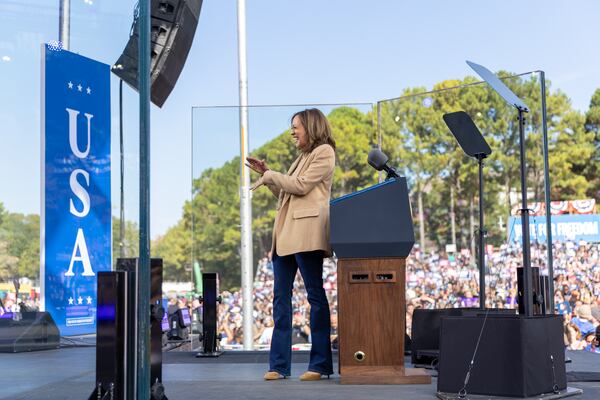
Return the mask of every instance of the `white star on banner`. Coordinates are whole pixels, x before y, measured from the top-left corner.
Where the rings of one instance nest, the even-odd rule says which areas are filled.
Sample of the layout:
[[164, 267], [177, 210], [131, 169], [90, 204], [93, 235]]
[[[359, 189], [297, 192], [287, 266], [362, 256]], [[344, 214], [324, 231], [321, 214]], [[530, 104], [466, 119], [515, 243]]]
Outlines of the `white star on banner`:
[[73, 305], [74, 304], [74, 300], [71, 296], [68, 300], [69, 305]]
[[91, 305], [92, 303], [92, 299], [89, 295], [86, 299], [88, 305]]
[[78, 304], [82, 305], [81, 304], [83, 303], [83, 299], [80, 295], [77, 300]]
[[73, 84], [70, 80], [68, 83], [68, 88], [71, 89], [73, 88]]
[[81, 92], [83, 87], [82, 88], [81, 84], [77, 84], [79, 85], [77, 87], [79, 92]]
[[89, 87], [87, 87], [86, 91], [88, 95], [91, 94], [91, 88]]

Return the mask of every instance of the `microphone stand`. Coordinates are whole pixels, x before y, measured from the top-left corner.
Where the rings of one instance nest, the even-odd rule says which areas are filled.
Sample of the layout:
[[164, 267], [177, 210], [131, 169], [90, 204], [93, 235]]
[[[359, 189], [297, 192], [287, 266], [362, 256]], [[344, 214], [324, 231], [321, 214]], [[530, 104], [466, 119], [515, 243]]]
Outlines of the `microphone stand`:
[[387, 164], [382, 168], [387, 172], [386, 181], [393, 178], [399, 178], [400, 176], [397, 172], [393, 167], [389, 167]]

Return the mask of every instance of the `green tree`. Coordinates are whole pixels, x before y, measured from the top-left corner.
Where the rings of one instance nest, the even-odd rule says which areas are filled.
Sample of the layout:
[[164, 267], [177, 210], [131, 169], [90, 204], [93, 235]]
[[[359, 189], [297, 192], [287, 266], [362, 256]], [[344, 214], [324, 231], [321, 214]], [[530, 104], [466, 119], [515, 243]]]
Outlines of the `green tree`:
[[116, 260], [121, 257], [121, 246], [125, 258], [132, 258], [139, 257], [139, 228], [137, 223], [133, 221], [125, 221], [124, 228], [124, 239], [122, 243], [120, 241], [120, 219], [113, 216], [112, 219], [112, 243], [113, 265], [116, 265]]
[[549, 155], [552, 200], [563, 200], [585, 198], [587, 191], [591, 188], [591, 184], [585, 176], [584, 171], [591, 161], [594, 151], [593, 132], [585, 130], [585, 117], [578, 112], [571, 109], [571, 103], [567, 96], [561, 92], [548, 96], [548, 117]]
[[355, 108], [347, 107], [340, 107], [335, 109], [327, 116], [332, 128], [332, 133], [336, 142], [336, 166], [334, 172], [332, 192], [333, 198], [361, 189], [377, 182], [378, 173], [366, 163], [372, 143], [374, 131], [372, 113], [365, 114]]
[[0, 204], [0, 229], [1, 229], [3, 221], [7, 213], [6, 209], [5, 208], [3, 203], [1, 201]]
[[164, 236], [157, 239], [153, 242], [151, 250], [153, 257], [158, 257], [163, 259], [163, 281], [187, 281], [191, 279], [191, 243], [192, 239], [191, 232], [186, 228], [183, 218], [178, 224], [168, 229]]
[[[161, 255], [165, 261], [165, 269], [171, 276], [187, 280], [192, 262], [199, 261], [204, 271], [219, 272], [222, 286], [228, 288], [239, 286], [240, 281], [239, 228], [239, 158], [236, 157], [219, 168], [206, 169], [193, 183], [193, 199], [185, 204], [183, 218], [178, 224], [155, 242], [153, 246], [157, 255]], [[376, 173], [365, 164], [373, 133], [372, 114], [365, 114], [349, 107], [342, 107], [330, 112], [329, 119], [338, 148], [337, 165], [334, 174], [333, 197], [354, 191], [376, 181]], [[253, 216], [253, 246], [255, 262], [266, 255], [270, 249], [273, 222], [276, 214], [276, 198], [264, 187], [252, 192]], [[254, 151], [253, 156], [266, 160], [271, 169], [286, 172], [298, 154], [286, 131]], [[253, 173], [252, 180], [259, 178]]]
[[19, 277], [27, 277], [31, 279], [39, 279], [39, 215], [27, 215], [2, 211], [0, 217], [2, 223], [0, 226], [0, 275], [3, 279]]
[[[464, 81], [452, 80], [442, 82], [434, 86], [434, 92], [424, 94], [425, 88], [406, 89], [401, 98], [382, 104], [380, 129], [383, 135], [383, 146], [408, 179], [413, 207], [415, 224], [422, 247], [427, 240], [439, 247], [454, 240], [449, 228], [456, 224], [460, 244], [467, 246], [475, 231], [475, 217], [478, 199], [477, 176], [477, 163], [465, 157], [443, 122], [442, 117], [445, 113], [462, 110], [469, 114], [492, 148], [493, 153], [485, 162], [484, 172], [486, 183], [485, 213], [488, 223], [508, 216], [512, 206], [511, 199], [520, 192], [519, 134], [515, 110], [509, 106], [487, 85], [472, 85], [476, 79], [467, 76]], [[579, 198], [588, 186], [581, 167], [588, 164], [591, 151], [590, 136], [583, 131], [582, 116], [571, 108], [568, 98], [563, 93], [547, 90], [548, 122], [552, 192], [553, 198]], [[530, 106], [530, 112], [526, 114], [526, 143], [528, 192], [532, 201], [542, 201], [544, 191], [540, 82], [536, 75], [506, 78], [505, 83]], [[489, 241], [498, 245], [505, 239], [505, 233], [495, 229], [489, 229]]]
[[584, 169], [584, 174], [589, 184], [587, 192], [587, 196], [600, 201], [600, 89], [597, 89], [594, 93], [590, 102], [590, 105], [585, 117], [585, 131], [593, 134], [593, 142], [594, 150], [589, 162]]
[[[448, 80], [435, 85], [436, 92], [424, 95], [425, 88], [406, 88], [401, 99], [380, 103], [379, 114], [383, 149], [390, 157], [390, 164], [396, 166], [408, 180], [415, 225], [421, 245], [438, 249], [447, 243], [458, 242], [459, 246], [467, 247], [474, 242], [478, 197], [477, 162], [465, 156], [443, 121], [443, 114], [463, 109], [470, 115], [492, 148], [493, 153], [485, 162], [484, 172], [486, 181], [485, 204], [489, 243], [498, 244], [505, 242], [506, 232], [496, 228], [496, 221], [506, 219], [514, 205], [510, 202], [520, 193], [519, 134], [515, 110], [486, 85], [473, 85], [475, 78], [468, 77], [462, 80]], [[192, 262], [200, 262], [204, 271], [219, 272], [223, 288], [238, 287], [240, 282], [239, 225], [239, 158], [234, 158], [218, 168], [206, 169], [193, 183], [193, 198], [185, 204], [182, 220], [153, 244], [154, 252], [165, 260], [165, 269], [173, 279], [187, 280]], [[592, 105], [587, 115], [587, 126], [582, 115], [572, 109], [569, 98], [559, 91], [551, 92], [547, 81], [548, 129], [553, 200], [580, 197], [593, 189], [588, 167], [596, 149], [591, 139], [595, 132]], [[330, 112], [329, 117], [338, 148], [332, 191], [333, 198], [357, 190], [377, 182], [378, 173], [366, 165], [367, 154], [375, 140], [374, 112], [364, 113], [349, 107], [340, 107]], [[525, 99], [530, 109], [526, 116], [527, 181], [530, 200], [542, 201], [544, 190], [540, 82], [536, 74], [511, 78], [504, 81], [518, 96]], [[261, 188], [252, 193], [253, 211], [254, 261], [266, 255], [270, 248], [272, 228], [277, 200], [267, 189]], [[285, 172], [297, 155], [288, 134], [283, 133], [254, 151], [253, 155], [266, 161], [272, 169]], [[600, 95], [592, 103], [595, 108], [600, 102]], [[456, 227], [454, 236], [451, 226]]]
[[18, 276], [18, 265], [19, 259], [8, 252], [8, 242], [0, 238], [0, 281], [6, 281], [10, 279]]

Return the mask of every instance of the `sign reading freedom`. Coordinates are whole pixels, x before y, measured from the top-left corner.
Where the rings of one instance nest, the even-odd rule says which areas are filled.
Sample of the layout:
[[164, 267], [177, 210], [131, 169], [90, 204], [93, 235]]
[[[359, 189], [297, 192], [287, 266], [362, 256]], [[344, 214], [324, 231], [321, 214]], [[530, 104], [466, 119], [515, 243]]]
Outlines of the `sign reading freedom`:
[[96, 320], [97, 272], [111, 270], [111, 207], [110, 108], [110, 69], [107, 65], [51, 45], [42, 45], [41, 111], [41, 203], [40, 274], [42, 309], [51, 313], [62, 335], [75, 335], [95, 332]]
[[[569, 215], [553, 215], [551, 218], [551, 227], [552, 241], [576, 241], [583, 240], [589, 242], [600, 242], [600, 214], [573, 214]], [[545, 216], [537, 216], [535, 217], [530, 217], [530, 237], [532, 242], [538, 241], [543, 242], [547, 242], [547, 225]], [[508, 241], [522, 241], [522, 226], [520, 217], [510, 217], [508, 224]]]

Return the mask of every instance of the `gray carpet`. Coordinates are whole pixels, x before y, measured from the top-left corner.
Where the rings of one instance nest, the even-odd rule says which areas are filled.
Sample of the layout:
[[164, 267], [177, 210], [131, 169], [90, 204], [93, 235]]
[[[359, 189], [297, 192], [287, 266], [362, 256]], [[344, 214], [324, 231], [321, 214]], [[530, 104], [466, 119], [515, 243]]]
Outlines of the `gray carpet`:
[[[295, 353], [291, 379], [272, 382], [263, 382], [262, 377], [268, 366], [264, 358], [267, 354], [232, 354], [226, 357], [232, 362], [222, 362], [225, 358], [215, 362], [206, 362], [207, 359], [196, 359], [192, 353], [181, 355], [165, 354], [165, 360], [173, 361], [178, 357], [189, 357], [197, 362], [167, 363], [163, 366], [163, 377], [167, 395], [170, 400], [208, 399], [229, 400], [245, 399], [250, 400], [266, 399], [303, 400], [313, 398], [321, 400], [407, 399], [416, 400], [435, 399], [436, 379], [429, 385], [384, 385], [378, 386], [364, 385], [356, 386], [340, 385], [337, 375], [331, 379], [317, 382], [299, 382], [298, 377], [307, 367], [307, 353]], [[95, 348], [70, 348], [57, 350], [14, 354], [0, 354], [0, 399], [55, 400], [86, 399], [94, 385]], [[580, 352], [567, 352], [574, 362], [567, 364], [567, 371], [600, 372], [600, 355]], [[573, 398], [584, 400], [600, 400], [600, 382], [579, 382], [568, 384], [584, 390], [584, 394]], [[236, 356], [246, 361], [256, 356], [258, 363], [235, 361]]]

